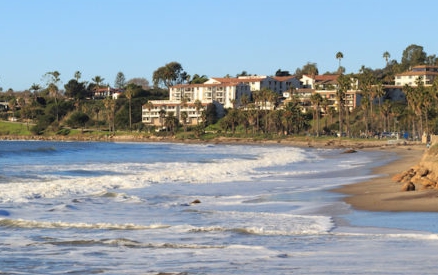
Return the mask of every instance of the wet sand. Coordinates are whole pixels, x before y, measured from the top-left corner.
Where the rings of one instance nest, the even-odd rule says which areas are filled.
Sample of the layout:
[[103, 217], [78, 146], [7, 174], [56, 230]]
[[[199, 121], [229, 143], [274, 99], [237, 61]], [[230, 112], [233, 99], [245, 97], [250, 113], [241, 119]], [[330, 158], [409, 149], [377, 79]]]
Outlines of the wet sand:
[[344, 186], [333, 190], [347, 195], [344, 200], [355, 209], [373, 211], [393, 211], [398, 212], [402, 211], [421, 212], [438, 212], [438, 190], [423, 190], [419, 187], [414, 191], [401, 191], [402, 184], [393, 180], [392, 177], [405, 171], [419, 163], [426, 149], [424, 145], [409, 145], [403, 146], [381, 148], [378, 150], [385, 150], [397, 153], [398, 159], [381, 167], [376, 168], [373, 172], [377, 177], [364, 182]]

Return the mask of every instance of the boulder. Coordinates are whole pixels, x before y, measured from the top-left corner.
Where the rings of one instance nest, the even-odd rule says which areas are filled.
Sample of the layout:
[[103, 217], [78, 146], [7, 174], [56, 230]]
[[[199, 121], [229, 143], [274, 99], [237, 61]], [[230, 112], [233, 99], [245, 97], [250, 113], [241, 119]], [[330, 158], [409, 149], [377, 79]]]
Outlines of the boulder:
[[436, 184], [436, 182], [426, 177], [423, 177], [413, 180], [414, 185], [415, 184], [419, 184], [423, 186], [423, 188], [427, 189], [430, 188], [435, 188]]
[[406, 183], [405, 183], [402, 188], [401, 191], [415, 191], [415, 187], [414, 183], [410, 182]]

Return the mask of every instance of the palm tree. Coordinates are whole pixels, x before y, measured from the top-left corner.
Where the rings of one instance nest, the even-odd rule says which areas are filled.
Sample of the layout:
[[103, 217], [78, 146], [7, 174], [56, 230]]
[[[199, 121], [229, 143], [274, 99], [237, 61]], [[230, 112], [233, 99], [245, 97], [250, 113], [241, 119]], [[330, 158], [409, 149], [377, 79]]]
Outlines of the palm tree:
[[386, 62], [386, 66], [388, 66], [389, 59], [391, 56], [389, 52], [387, 51], [386, 50], [383, 54], [383, 58], [384, 58]]
[[314, 111], [316, 116], [317, 124], [316, 133], [319, 138], [320, 127], [319, 122], [320, 109], [320, 106], [323, 100], [321, 94], [315, 92], [311, 95], [310, 99], [314, 108]]
[[197, 123], [199, 126], [200, 122], [200, 111], [202, 108], [202, 104], [200, 100], [195, 100], [195, 102], [194, 103], [197, 115]]
[[31, 87], [30, 88], [31, 92], [32, 90], [34, 94], [38, 92], [41, 88], [40, 85], [33, 83]]
[[187, 130], [187, 121], [188, 115], [187, 111], [182, 111], [180, 114], [181, 120], [184, 128], [184, 132], [188, 131]]
[[159, 114], [160, 119], [161, 121], [161, 125], [163, 129], [164, 127], [164, 119], [166, 115], [166, 111], [164, 109], [160, 109]]
[[79, 81], [79, 80], [81, 77], [81, 72], [80, 71], [76, 71], [74, 74], [74, 78], [75, 78], [78, 83]]
[[127, 90], [126, 88], [125, 94], [128, 99], [129, 109], [129, 128], [131, 132], [132, 130], [132, 102], [133, 90], [132, 85], [128, 85]]
[[336, 99], [338, 104], [339, 122], [339, 132], [341, 137], [342, 135], [342, 128], [343, 130], [342, 119], [343, 119], [342, 115], [344, 103], [346, 93], [350, 87], [351, 85], [351, 81], [350, 77], [342, 74], [337, 78], [338, 86], [336, 92]]
[[339, 64], [338, 71], [341, 67], [341, 59], [344, 57], [342, 51], [341, 53], [340, 51], [336, 53], [336, 59], [340, 60], [339, 61]]
[[368, 96], [363, 96], [361, 99], [361, 104], [360, 106], [363, 112], [363, 118], [365, 129], [365, 135], [367, 138], [369, 131], [368, 116], [369, 98]]
[[48, 77], [49, 77], [49, 83], [48, 87], [49, 93], [55, 99], [56, 111], [56, 121], [58, 122], [59, 120], [58, 100], [57, 98], [58, 96], [58, 89], [57, 85], [60, 80], [60, 74], [58, 71], [54, 71], [52, 72], [48, 72], [44, 75]]
[[115, 133], [115, 123], [114, 119], [115, 113], [115, 100], [108, 96], [108, 97], [105, 98], [104, 103], [107, 113], [108, 117], [108, 121], [109, 133]]
[[169, 129], [172, 134], [174, 133], [176, 124], [176, 118], [174, 114], [174, 112], [169, 112], [166, 117], [165, 120], [166, 129]]
[[405, 94], [407, 102], [408, 119], [410, 117], [412, 117], [412, 135], [415, 135], [415, 116], [413, 115], [415, 108], [415, 94], [414, 90], [410, 85], [406, 84], [405, 85], [403, 88], [403, 91]]
[[100, 76], [94, 76], [96, 77], [92, 78], [92, 80], [95, 84], [94, 90], [97, 91], [98, 91], [98, 88], [99, 90], [101, 84], [104, 80], [105, 79]]
[[96, 114], [96, 119], [97, 127], [98, 131], [100, 127], [99, 126], [99, 120], [100, 106], [97, 104], [95, 104], [93, 108], [94, 113]]
[[385, 131], [389, 131], [390, 127], [389, 119], [389, 115], [391, 112], [392, 104], [390, 100], [385, 100], [385, 101], [382, 106], [381, 105], [380, 111], [383, 117], [383, 130]]
[[383, 108], [382, 107], [382, 99], [385, 94], [385, 89], [384, 91], [382, 83], [378, 83], [378, 84], [374, 86], [374, 90], [373, 94], [378, 98], [379, 105], [379, 109]]
[[[149, 123], [152, 123], [151, 118], [151, 111], [153, 107], [153, 103], [149, 101], [145, 104], [145, 106], [148, 110], [149, 116]], [[150, 132], [150, 128], [148, 125], [148, 132]]]

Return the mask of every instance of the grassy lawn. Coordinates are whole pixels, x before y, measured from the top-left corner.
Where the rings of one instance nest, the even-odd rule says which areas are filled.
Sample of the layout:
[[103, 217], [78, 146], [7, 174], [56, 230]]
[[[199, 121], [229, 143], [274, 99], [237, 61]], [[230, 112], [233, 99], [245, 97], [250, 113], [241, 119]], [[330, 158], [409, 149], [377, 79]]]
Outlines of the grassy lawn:
[[[25, 136], [30, 135], [31, 135], [31, 133], [28, 129], [27, 125], [22, 123], [4, 121], [0, 121], [0, 135]], [[29, 125], [29, 130], [31, 127], [31, 125]]]

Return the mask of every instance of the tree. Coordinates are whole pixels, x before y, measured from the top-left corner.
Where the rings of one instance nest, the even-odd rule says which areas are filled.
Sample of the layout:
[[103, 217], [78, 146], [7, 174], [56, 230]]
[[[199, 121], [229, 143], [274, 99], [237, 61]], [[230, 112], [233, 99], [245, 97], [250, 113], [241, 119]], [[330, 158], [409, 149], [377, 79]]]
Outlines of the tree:
[[338, 106], [339, 122], [339, 133], [342, 137], [343, 127], [342, 123], [343, 117], [342, 115], [345, 98], [346, 93], [351, 86], [351, 81], [350, 77], [343, 74], [342, 74], [337, 78], [338, 86], [336, 92], [336, 98]]
[[[152, 102], [150, 101], [148, 101], [145, 105], [146, 109], [148, 109], [149, 117], [149, 122], [151, 122], [151, 111], [154, 106]], [[150, 131], [149, 127], [148, 126], [148, 131]]]
[[129, 80], [128, 80], [126, 84], [134, 84], [141, 87], [143, 90], [147, 90], [150, 89], [149, 82], [146, 78], [136, 77], [137, 78], [133, 78]]
[[64, 85], [65, 91], [65, 95], [68, 97], [73, 98], [78, 100], [86, 98], [87, 92], [86, 88], [83, 82], [79, 82], [75, 79], [71, 79], [68, 83]]
[[200, 120], [200, 110], [202, 109], [202, 105], [201, 101], [197, 99], [197, 100], [194, 101], [195, 109], [196, 109], [197, 119], [197, 123], [199, 126]]
[[384, 58], [386, 62], [386, 66], [388, 66], [388, 62], [390, 57], [391, 57], [390, 53], [387, 51], [386, 50], [383, 54], [383, 58]]
[[187, 111], [182, 111], [180, 114], [181, 120], [184, 128], [184, 132], [188, 131], [187, 130], [187, 123], [188, 115]]
[[425, 64], [427, 56], [427, 54], [423, 51], [423, 47], [418, 45], [413, 44], [409, 46], [403, 51], [401, 62], [401, 64], [402, 70], [405, 71], [414, 66], [418, 65]]
[[131, 132], [132, 130], [132, 105], [133, 89], [133, 85], [135, 84], [129, 84], [126, 89], [125, 94], [128, 100], [129, 108], [129, 128]]
[[100, 86], [104, 80], [105, 79], [100, 76], [94, 76], [96, 77], [92, 78], [92, 80], [95, 84], [95, 88], [96, 90], [100, 88]]
[[108, 97], [104, 99], [104, 105], [106, 109], [108, 120], [108, 125], [109, 133], [115, 133], [115, 110], [116, 104], [115, 100], [110, 97]]
[[166, 117], [165, 120], [166, 129], [170, 129], [168, 130], [173, 134], [175, 131], [175, 127], [176, 127], [178, 123], [177, 122], [177, 118], [175, 116], [174, 112], [169, 112]]
[[60, 80], [60, 74], [58, 71], [54, 71], [52, 72], [47, 72], [45, 75], [46, 78], [48, 78], [48, 87], [49, 95], [53, 97], [54, 97], [55, 101], [56, 109], [56, 120], [58, 123], [59, 119], [58, 99], [58, 92], [59, 90], [57, 85]]
[[120, 89], [124, 88], [126, 84], [125, 77], [123, 73], [124, 72], [118, 72], [116, 76], [115, 82], [114, 85], [115, 88]]
[[320, 127], [319, 122], [320, 110], [320, 106], [323, 100], [321, 94], [315, 92], [311, 95], [310, 99], [313, 105], [316, 116], [317, 123], [316, 132], [316, 133], [319, 138]]
[[198, 74], [194, 74], [191, 81], [190, 80], [190, 84], [202, 84], [207, 81], [208, 81], [208, 77], [204, 75], [200, 76]]
[[340, 67], [341, 69], [341, 59], [344, 57], [342, 52], [337, 52], [336, 55], [336, 60], [337, 58], [339, 62], [338, 71]]
[[308, 63], [301, 68], [302, 69], [297, 68], [295, 72], [295, 74], [299, 80], [303, 75], [308, 75], [314, 77], [314, 76], [319, 74], [318, 67], [317, 69], [317, 64], [315, 63], [308, 62]]
[[76, 111], [78, 112], [74, 112], [67, 121], [67, 124], [72, 127], [82, 127], [83, 130], [85, 127], [85, 125], [89, 120], [90, 119], [88, 115], [82, 112]]
[[38, 93], [41, 88], [40, 85], [33, 83], [31, 87], [30, 88], [31, 91], [33, 91], [34, 97], [35, 100], [36, 98]]
[[153, 81], [155, 86], [158, 87], [164, 87], [168, 88], [177, 84], [180, 84], [184, 82], [186, 77], [186, 73], [185, 73], [181, 64], [177, 62], [171, 62], [167, 64], [166, 65], [159, 68], [153, 73]]
[[80, 79], [82, 74], [81, 73], [80, 71], [76, 71], [74, 75], [75, 80], [78, 82], [79, 82], [79, 78]]
[[160, 109], [159, 114], [160, 119], [162, 128], [164, 127], [164, 119], [166, 116], [166, 111], [164, 109]]

